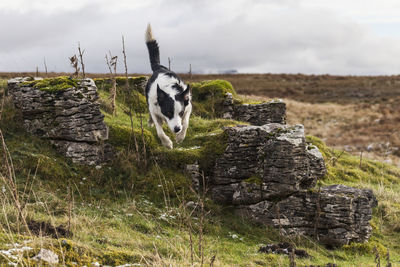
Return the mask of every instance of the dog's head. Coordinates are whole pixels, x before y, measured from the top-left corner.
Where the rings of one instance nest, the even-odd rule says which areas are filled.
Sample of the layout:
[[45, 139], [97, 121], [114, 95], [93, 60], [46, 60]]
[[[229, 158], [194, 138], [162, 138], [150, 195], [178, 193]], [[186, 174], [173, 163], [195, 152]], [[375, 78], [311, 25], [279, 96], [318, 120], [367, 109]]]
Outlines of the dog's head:
[[157, 83], [157, 101], [160, 107], [163, 116], [167, 124], [171, 131], [175, 133], [179, 133], [182, 129], [182, 119], [185, 113], [186, 107], [190, 104], [191, 98], [190, 86], [188, 84], [185, 89], [180, 85], [176, 83], [172, 85], [172, 91], [176, 92], [176, 94], [171, 94], [167, 93], [160, 88]]

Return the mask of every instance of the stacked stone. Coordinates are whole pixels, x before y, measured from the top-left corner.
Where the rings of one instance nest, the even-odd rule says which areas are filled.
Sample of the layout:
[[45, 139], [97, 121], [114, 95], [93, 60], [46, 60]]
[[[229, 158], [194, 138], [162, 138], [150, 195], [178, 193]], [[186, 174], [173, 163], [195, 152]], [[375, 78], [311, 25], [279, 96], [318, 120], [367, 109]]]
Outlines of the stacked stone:
[[238, 105], [234, 104], [233, 97], [231, 93], [227, 93], [226, 97], [222, 105], [222, 117], [226, 119], [232, 119], [247, 122], [253, 125], [257, 125], [259, 126], [270, 123], [277, 123], [286, 124], [286, 105], [281, 99], [273, 100], [264, 103], [256, 104], [240, 104]]
[[28, 132], [32, 133], [42, 138], [48, 139], [65, 155], [71, 158], [73, 162], [88, 165], [98, 164], [104, 161], [110, 153], [111, 148], [103, 143], [108, 139], [108, 129], [103, 121], [104, 117], [101, 113], [97, 101], [98, 97], [97, 93], [97, 89], [92, 79], [84, 79], [78, 80], [76, 88], [74, 87], [57, 91], [48, 91], [37, 89], [28, 82], [30, 78], [16, 78], [8, 81], [8, 89], [13, 98], [15, 106], [22, 111], [23, 123]]
[[217, 159], [211, 180], [213, 186], [211, 190], [213, 198], [220, 202], [237, 205], [252, 204], [267, 199], [283, 198], [301, 190], [307, 189], [315, 185], [317, 178], [326, 174], [322, 156], [316, 147], [310, 148], [305, 141], [303, 125], [288, 126], [281, 124], [267, 124], [262, 126], [243, 126], [228, 128], [226, 132], [228, 136], [228, 143], [225, 153]]

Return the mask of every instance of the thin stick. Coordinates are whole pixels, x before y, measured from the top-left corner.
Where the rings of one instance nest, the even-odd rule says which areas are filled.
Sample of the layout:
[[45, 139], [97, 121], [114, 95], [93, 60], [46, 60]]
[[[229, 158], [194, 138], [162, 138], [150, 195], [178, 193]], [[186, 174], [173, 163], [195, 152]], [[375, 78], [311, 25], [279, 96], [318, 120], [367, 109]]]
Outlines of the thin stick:
[[47, 78], [48, 72], [48, 71], [45, 57], [44, 56], [44, 60], [45, 74]]
[[112, 86], [110, 89], [110, 95], [112, 110], [113, 115], [116, 115], [116, 108], [115, 104], [116, 100], [116, 89], [117, 91], [116, 84], [116, 73], [117, 61], [118, 57], [116, 56], [112, 56], [111, 51], [109, 51], [110, 59], [108, 57], [106, 53], [106, 57], [105, 55], [107, 65], [109, 69], [110, 73], [112, 77]]
[[[78, 49], [80, 60], [79, 60], [81, 65], [82, 71], [82, 78], [85, 78], [85, 68], [83, 60], [83, 55], [85, 51], [86, 50], [81, 51], [80, 42], [78, 42]], [[46, 72], [47, 74], [47, 71]]]

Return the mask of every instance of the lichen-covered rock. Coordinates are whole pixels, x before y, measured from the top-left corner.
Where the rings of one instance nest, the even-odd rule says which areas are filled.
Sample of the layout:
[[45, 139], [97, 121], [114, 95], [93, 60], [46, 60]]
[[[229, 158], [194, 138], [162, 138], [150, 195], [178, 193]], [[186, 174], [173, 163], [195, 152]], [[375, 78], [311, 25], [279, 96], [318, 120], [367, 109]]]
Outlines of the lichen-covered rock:
[[314, 190], [300, 191], [284, 199], [272, 201], [266, 200], [250, 205], [240, 205], [236, 210], [242, 216], [250, 217], [252, 220], [277, 227], [287, 234], [297, 234], [313, 236], [318, 239], [321, 243], [333, 246], [338, 246], [346, 244], [350, 242], [364, 242], [370, 237], [372, 228], [369, 223], [372, 217], [372, 207], [377, 206], [377, 201], [371, 190], [367, 189], [359, 189], [341, 185], [331, 185], [333, 186], [324, 187], [319, 190]]
[[210, 181], [212, 185], [211, 192], [213, 198], [219, 202], [238, 205], [256, 203], [263, 200], [281, 198], [289, 195], [300, 190], [311, 188], [319, 177], [323, 176], [326, 170], [321, 154], [314, 149], [309, 151], [305, 139], [303, 125], [288, 126], [281, 124], [267, 124], [262, 126], [246, 126], [232, 127], [225, 130], [228, 136], [228, 145], [223, 155], [216, 160], [215, 167]]
[[97, 89], [92, 79], [70, 80], [66, 77], [56, 81], [63, 84], [55, 84], [53, 79], [33, 80], [29, 78], [16, 78], [8, 81], [8, 85], [9, 93], [12, 95], [15, 106], [22, 111], [24, 127], [31, 133], [43, 138], [51, 140], [66, 156], [71, 157], [74, 162], [85, 164], [98, 164], [104, 160], [104, 141], [108, 139], [108, 129], [103, 120], [104, 116], [101, 113], [97, 102], [98, 96], [96, 91]]

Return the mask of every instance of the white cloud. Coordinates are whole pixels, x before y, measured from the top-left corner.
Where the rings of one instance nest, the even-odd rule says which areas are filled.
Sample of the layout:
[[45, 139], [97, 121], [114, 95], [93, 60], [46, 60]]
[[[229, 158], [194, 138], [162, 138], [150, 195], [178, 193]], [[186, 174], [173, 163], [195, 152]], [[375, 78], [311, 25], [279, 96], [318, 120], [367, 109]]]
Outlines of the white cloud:
[[190, 62], [195, 71], [234, 69], [245, 72], [276, 72], [354, 74], [391, 74], [400, 72], [400, 67], [396, 60], [400, 55], [398, 45], [400, 38], [393, 25], [398, 25], [398, 13], [400, 2], [390, 1], [346, 1], [300, 0], [268, 1], [254, 0], [218, 1], [206, 0], [202, 1], [158, 0], [140, 1], [124, 0], [112, 2], [105, 0], [90, 1], [86, 0], [59, 1], [37, 0], [0, 1], [0, 25], [7, 25], [0, 29], [0, 71], [15, 71], [34, 70], [37, 65], [41, 66], [45, 56], [50, 70], [70, 71], [67, 58], [76, 52], [76, 45], [79, 40], [85, 51], [87, 70], [91, 72], [105, 72], [104, 55], [109, 49], [115, 54], [121, 55], [121, 34], [125, 35], [128, 55], [129, 71], [134, 72], [150, 72], [147, 52], [144, 42], [144, 32], [147, 22], [151, 22], [156, 36], [160, 44], [162, 63], [167, 64], [167, 57], [171, 57], [173, 70], [187, 72]]

